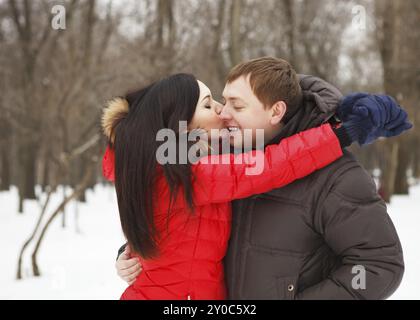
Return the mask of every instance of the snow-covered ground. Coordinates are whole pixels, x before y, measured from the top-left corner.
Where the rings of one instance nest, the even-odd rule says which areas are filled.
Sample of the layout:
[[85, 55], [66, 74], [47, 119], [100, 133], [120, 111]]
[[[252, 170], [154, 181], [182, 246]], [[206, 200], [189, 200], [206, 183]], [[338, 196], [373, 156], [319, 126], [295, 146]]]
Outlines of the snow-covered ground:
[[[75, 215], [76, 209], [74, 201], [66, 208], [66, 229], [61, 228], [62, 216], [57, 217], [48, 230], [39, 253], [38, 263], [42, 276], [37, 278], [31, 276], [30, 260], [31, 246], [25, 261], [25, 273], [30, 274], [23, 280], [15, 281], [18, 253], [22, 245], [33, 229], [40, 212], [39, 204], [35, 201], [26, 201], [24, 215], [17, 215], [17, 191], [14, 187], [10, 192], [0, 192], [0, 239], [1, 251], [0, 274], [0, 299], [118, 299], [126, 286], [123, 281], [118, 278], [115, 271], [115, 260], [118, 248], [125, 242], [120, 225], [115, 192], [113, 188], [96, 185], [94, 192], [87, 191], [87, 204], [78, 204], [78, 217], [79, 233], [76, 232], [76, 226]], [[61, 190], [51, 201], [50, 208], [55, 208], [62, 197]]]
[[[32, 278], [28, 255], [25, 260], [24, 280], [15, 280], [18, 253], [24, 241], [32, 231], [40, 211], [39, 204], [35, 201], [26, 201], [24, 215], [17, 215], [17, 192], [15, 188], [8, 192], [0, 192], [0, 244], [1, 248], [0, 277], [0, 299], [118, 299], [127, 285], [117, 277], [114, 266], [117, 249], [124, 241], [120, 226], [114, 188], [97, 185], [94, 190], [87, 193], [87, 204], [78, 204], [78, 225], [75, 219], [76, 206], [74, 202], [67, 207], [66, 214], [67, 228], [61, 228], [61, 217], [57, 217], [47, 234], [38, 257], [38, 261], [42, 276], [37, 278]], [[389, 208], [389, 212], [400, 236], [404, 250], [406, 270], [402, 284], [391, 299], [420, 299], [418, 287], [420, 283], [420, 210], [420, 184], [411, 188], [409, 196], [395, 196]], [[52, 208], [61, 198], [61, 191], [52, 198]], [[75, 232], [79, 224], [80, 232]]]
[[388, 209], [390, 215], [399, 235], [403, 248], [405, 264], [405, 273], [401, 285], [390, 299], [413, 299], [420, 300], [420, 292], [419, 288], [420, 282], [420, 199], [420, 185], [411, 187], [409, 196], [394, 196]]

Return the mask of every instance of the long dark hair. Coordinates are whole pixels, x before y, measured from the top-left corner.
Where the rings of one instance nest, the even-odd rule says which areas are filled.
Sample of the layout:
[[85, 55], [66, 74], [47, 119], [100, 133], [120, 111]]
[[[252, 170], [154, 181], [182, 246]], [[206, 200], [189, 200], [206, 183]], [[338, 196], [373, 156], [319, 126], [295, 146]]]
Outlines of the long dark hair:
[[[188, 74], [177, 74], [154, 83], [143, 89], [127, 94], [125, 98], [129, 104], [129, 111], [126, 117], [118, 123], [115, 129], [115, 182], [121, 223], [123, 231], [132, 250], [145, 258], [151, 258], [157, 255], [157, 241], [159, 237], [153, 215], [153, 200], [155, 181], [157, 170], [156, 152], [162, 142], [156, 142], [156, 133], [162, 129], [171, 129], [178, 134], [180, 121], [190, 122], [194, 114], [199, 97], [200, 91], [196, 78]], [[175, 198], [180, 187], [184, 192], [186, 201], [191, 209], [193, 206], [191, 180], [191, 169], [189, 164], [173, 164], [161, 166], [170, 188], [171, 199]]]

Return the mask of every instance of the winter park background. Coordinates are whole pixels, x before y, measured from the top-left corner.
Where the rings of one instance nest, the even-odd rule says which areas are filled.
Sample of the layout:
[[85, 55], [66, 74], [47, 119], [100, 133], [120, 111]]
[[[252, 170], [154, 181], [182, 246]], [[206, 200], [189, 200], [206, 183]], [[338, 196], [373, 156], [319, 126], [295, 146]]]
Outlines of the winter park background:
[[[107, 142], [100, 131], [100, 117], [105, 101], [135, 88], [142, 87], [163, 76], [179, 72], [193, 73], [211, 88], [216, 98], [220, 98], [228, 70], [241, 61], [267, 55], [283, 58], [291, 62], [299, 73], [317, 75], [336, 85], [344, 94], [354, 91], [383, 92], [393, 96], [407, 111], [415, 127], [409, 133], [397, 138], [382, 140], [362, 149], [357, 147], [351, 148], [357, 158], [374, 177], [402, 242], [406, 270], [402, 283], [391, 299], [420, 299], [420, 231], [420, 59], [420, 0], [124, 0], [0, 0], [0, 299], [118, 299], [127, 285], [117, 277], [115, 266], [117, 250], [125, 241], [121, 230], [114, 188], [102, 180], [100, 163]], [[63, 8], [65, 25], [51, 24], [52, 20]], [[18, 263], [22, 247], [32, 234], [39, 221], [39, 226], [23, 252], [22, 260]]]

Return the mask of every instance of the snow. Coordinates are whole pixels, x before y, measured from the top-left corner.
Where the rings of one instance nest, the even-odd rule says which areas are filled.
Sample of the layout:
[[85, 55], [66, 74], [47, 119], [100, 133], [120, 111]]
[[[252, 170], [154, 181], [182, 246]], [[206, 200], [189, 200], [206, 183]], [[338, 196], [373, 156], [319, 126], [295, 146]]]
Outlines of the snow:
[[[33, 247], [29, 248], [25, 263], [27, 276], [22, 280], [15, 280], [18, 255], [22, 245], [33, 229], [40, 212], [39, 204], [35, 201], [26, 201], [24, 215], [17, 215], [17, 191], [14, 187], [10, 192], [0, 192], [0, 240], [2, 257], [0, 268], [0, 299], [118, 299], [127, 285], [118, 278], [115, 269], [115, 260], [118, 248], [125, 242], [120, 225], [115, 192], [113, 188], [96, 185], [94, 192], [87, 191], [87, 204], [78, 203], [80, 233], [76, 233], [75, 212], [75, 202], [70, 203], [66, 210], [66, 219], [67, 225], [64, 230], [61, 226], [62, 220], [61, 216], [57, 217], [47, 232], [38, 255], [38, 265], [41, 271], [41, 277], [31, 277], [30, 256]], [[62, 199], [62, 190], [52, 198], [51, 209]]]
[[419, 248], [420, 244], [420, 232], [419, 228], [420, 224], [420, 185], [411, 187], [409, 196], [393, 196], [388, 211], [399, 235], [403, 249], [405, 265], [405, 273], [401, 285], [390, 299], [412, 300], [416, 300], [420, 299], [420, 292], [419, 288], [420, 280], [420, 252]]
[[[115, 191], [111, 186], [97, 185], [94, 190], [87, 191], [87, 203], [69, 204], [66, 211], [66, 229], [61, 228], [62, 217], [58, 216], [48, 231], [38, 256], [38, 262], [42, 276], [36, 278], [31, 276], [30, 256], [26, 254], [24, 262], [24, 280], [15, 280], [18, 253], [23, 243], [32, 231], [40, 211], [38, 201], [26, 201], [24, 215], [17, 214], [17, 189], [13, 188], [7, 192], [0, 192], [0, 242], [1, 248], [0, 281], [0, 299], [118, 299], [127, 285], [118, 278], [115, 269], [115, 261], [117, 250], [124, 241], [119, 221]], [[420, 218], [418, 212], [420, 205], [420, 184], [410, 188], [410, 196], [394, 196], [388, 210], [400, 237], [404, 250], [406, 269], [403, 282], [391, 299], [420, 299], [420, 293], [417, 286], [420, 282], [420, 251], [418, 247], [420, 243], [420, 233], [418, 229]], [[54, 195], [50, 208], [55, 207], [62, 197], [62, 190]], [[75, 213], [77, 208], [79, 214], [78, 225], [81, 232], [77, 232]], [[27, 253], [33, 252], [31, 246]]]

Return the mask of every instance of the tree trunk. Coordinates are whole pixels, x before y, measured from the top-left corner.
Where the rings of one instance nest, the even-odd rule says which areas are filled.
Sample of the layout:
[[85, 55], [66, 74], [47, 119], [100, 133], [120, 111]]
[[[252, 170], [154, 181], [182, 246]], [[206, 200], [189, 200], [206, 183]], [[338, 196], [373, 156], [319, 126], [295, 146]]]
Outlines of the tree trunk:
[[[76, 177], [77, 181], [81, 181], [82, 180], [85, 173], [87, 164], [88, 164], [88, 161], [83, 155], [79, 161], [79, 165], [75, 169], [73, 176]], [[85, 203], [86, 201], [86, 190], [83, 190], [78, 198], [78, 201], [81, 202]], [[74, 183], [72, 187], [74, 188], [76, 185], [76, 183]]]
[[392, 141], [391, 140], [384, 143], [385, 150], [384, 154], [386, 157], [382, 163], [381, 172], [380, 186], [381, 194], [384, 200], [388, 203], [390, 203], [394, 190], [396, 174], [396, 170], [397, 166], [399, 149], [399, 144], [396, 140]]
[[36, 162], [38, 150], [36, 145], [32, 142], [25, 141], [21, 141], [19, 153], [20, 165], [20, 184], [21, 196], [25, 199], [36, 199], [35, 191], [36, 177]]
[[157, 40], [156, 44], [158, 48], [171, 48], [175, 41], [176, 32], [173, 13], [173, 2], [166, 0], [158, 0], [157, 9]]
[[408, 147], [408, 143], [407, 139], [401, 139], [399, 143], [396, 171], [395, 178], [394, 194], [405, 195], [409, 195], [409, 189], [407, 173], [408, 168], [410, 164], [411, 154]]
[[18, 212], [19, 214], [23, 214], [24, 210], [24, 197], [22, 191], [22, 190], [19, 186], [18, 191], [19, 195], [18, 196]]
[[212, 56], [211, 54], [213, 60], [216, 64], [216, 70], [220, 83], [223, 83], [225, 79], [228, 70], [227, 69], [226, 64], [224, 60], [223, 55], [221, 48], [222, 36], [223, 36], [224, 26], [226, 7], [226, 0], [220, 0], [217, 11], [217, 23], [214, 27], [214, 41], [213, 45]]
[[414, 150], [413, 169], [413, 177], [416, 179], [420, 179], [420, 153], [418, 145], [419, 145], [420, 141], [420, 139], [415, 139], [414, 142], [414, 146], [415, 146]]
[[4, 118], [0, 114], [0, 191], [4, 191], [9, 190], [11, 183], [11, 166], [12, 164], [10, 160], [10, 154], [12, 150], [11, 145], [12, 129], [10, 124], [8, 120]]
[[289, 53], [288, 60], [295, 69], [297, 69], [298, 68], [297, 63], [295, 45], [295, 34], [296, 24], [294, 12], [294, 6], [295, 2], [291, 0], [283, 0], [283, 5], [285, 9], [285, 17], [287, 20], [287, 40], [289, 49]]
[[229, 50], [231, 63], [232, 67], [236, 65], [242, 61], [241, 40], [241, 34], [240, 32], [241, 22], [242, 0], [232, 0], [232, 3], [230, 13], [230, 46]]
[[35, 190], [36, 180], [36, 152], [35, 150], [31, 148], [33, 150], [28, 150], [28, 153], [24, 169], [25, 174], [24, 177], [25, 181], [24, 183], [25, 187], [24, 192], [25, 199], [30, 199], [35, 200], [36, 198]]
[[10, 157], [9, 158], [10, 151], [6, 146], [2, 146], [1, 149], [1, 153], [0, 157], [1, 157], [0, 161], [1, 165], [0, 187], [0, 191], [4, 191], [9, 190], [11, 182], [11, 178], [10, 174], [11, 170], [11, 166]]
[[50, 164], [50, 160], [49, 156], [50, 156], [49, 152], [47, 152], [44, 161], [44, 163], [42, 177], [42, 181], [41, 185], [42, 187], [42, 191], [45, 192], [50, 183], [50, 169], [51, 171]]

